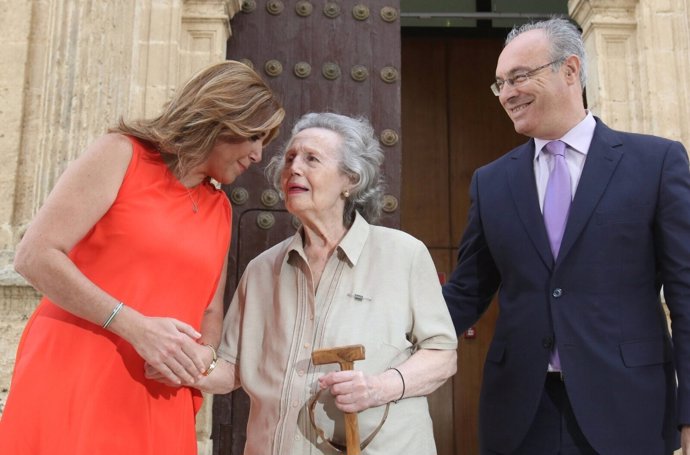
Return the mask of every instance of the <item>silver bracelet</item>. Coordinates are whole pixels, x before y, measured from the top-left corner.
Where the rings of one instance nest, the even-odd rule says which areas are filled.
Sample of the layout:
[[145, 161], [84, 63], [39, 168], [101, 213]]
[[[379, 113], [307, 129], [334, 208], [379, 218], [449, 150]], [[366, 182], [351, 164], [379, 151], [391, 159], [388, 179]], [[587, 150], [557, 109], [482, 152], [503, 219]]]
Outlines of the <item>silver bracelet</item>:
[[108, 318], [104, 323], [102, 326], [104, 329], [108, 328], [108, 327], [114, 319], [115, 317], [122, 308], [124, 306], [123, 302], [119, 302], [115, 307]]

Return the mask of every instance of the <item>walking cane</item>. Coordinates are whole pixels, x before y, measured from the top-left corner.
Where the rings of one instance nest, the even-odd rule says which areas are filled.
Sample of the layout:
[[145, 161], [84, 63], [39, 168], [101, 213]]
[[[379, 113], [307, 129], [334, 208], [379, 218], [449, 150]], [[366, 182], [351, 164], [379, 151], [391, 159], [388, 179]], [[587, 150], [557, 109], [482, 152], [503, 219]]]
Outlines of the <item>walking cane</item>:
[[[339, 363], [341, 371], [353, 370], [354, 361], [365, 359], [365, 350], [363, 345], [353, 345], [326, 349], [320, 349], [312, 352], [312, 361], [314, 365], [320, 365], [334, 363]], [[347, 455], [361, 455], [359, 432], [356, 413], [344, 413], [345, 422]]]

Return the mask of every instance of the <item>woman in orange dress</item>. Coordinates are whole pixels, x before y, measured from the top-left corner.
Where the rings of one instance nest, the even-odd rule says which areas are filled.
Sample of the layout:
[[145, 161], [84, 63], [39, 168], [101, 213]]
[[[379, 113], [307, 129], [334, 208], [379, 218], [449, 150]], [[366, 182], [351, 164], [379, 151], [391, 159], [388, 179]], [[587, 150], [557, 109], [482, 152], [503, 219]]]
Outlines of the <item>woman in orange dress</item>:
[[[27, 231], [17, 250], [14, 268], [45, 296], [27, 324], [19, 345], [10, 392], [0, 424], [0, 454], [31, 455], [196, 454], [195, 415], [202, 401], [199, 393], [180, 385], [192, 383], [212, 371], [221, 330], [227, 253], [230, 243], [231, 207], [224, 193], [211, 184], [210, 179], [229, 184], [252, 164], [261, 160], [262, 149], [276, 134], [285, 113], [272, 92], [252, 69], [238, 62], [229, 61], [207, 67], [191, 79], [155, 119], [124, 122], [93, 143], [64, 173]], [[145, 378], [144, 364], [154, 368], [167, 384]]]

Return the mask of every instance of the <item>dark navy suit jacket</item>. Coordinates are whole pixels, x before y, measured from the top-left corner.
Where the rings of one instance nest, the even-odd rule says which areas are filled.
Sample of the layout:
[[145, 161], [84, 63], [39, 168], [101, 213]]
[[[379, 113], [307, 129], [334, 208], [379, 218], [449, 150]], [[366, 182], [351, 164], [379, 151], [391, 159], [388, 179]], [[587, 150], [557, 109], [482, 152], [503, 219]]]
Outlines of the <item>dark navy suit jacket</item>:
[[[532, 140], [476, 171], [471, 182], [471, 205], [467, 226], [460, 245], [457, 265], [443, 291], [458, 334], [477, 322], [498, 290], [499, 313], [495, 333], [486, 358], [480, 402], [480, 439], [482, 448], [508, 454], [520, 444], [533, 419], [542, 394], [551, 346], [557, 343], [567, 391], [580, 426], [594, 449], [603, 454], [648, 455], [667, 453], [678, 446], [678, 424], [690, 424], [690, 176], [687, 153], [681, 143], [650, 136], [613, 131], [597, 119], [597, 124], [571, 208], [558, 259], [552, 257], [539, 205], [533, 166], [534, 144]], [[662, 284], [674, 327], [671, 339], [659, 297]]]

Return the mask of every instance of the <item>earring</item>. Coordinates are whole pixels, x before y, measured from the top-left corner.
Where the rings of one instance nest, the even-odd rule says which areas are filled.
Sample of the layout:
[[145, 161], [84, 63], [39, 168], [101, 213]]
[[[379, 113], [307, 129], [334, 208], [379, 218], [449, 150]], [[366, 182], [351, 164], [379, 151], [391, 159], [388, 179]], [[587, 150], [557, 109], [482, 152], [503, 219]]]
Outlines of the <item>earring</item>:
[[341, 194], [345, 199], [349, 198], [350, 194], [348, 190], [346, 189], [341, 192]]

